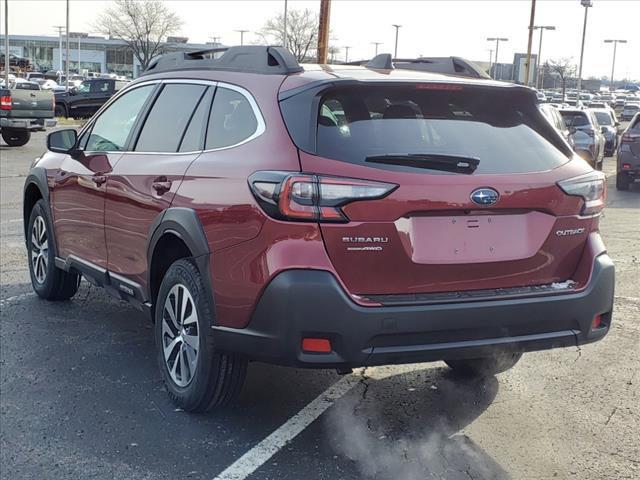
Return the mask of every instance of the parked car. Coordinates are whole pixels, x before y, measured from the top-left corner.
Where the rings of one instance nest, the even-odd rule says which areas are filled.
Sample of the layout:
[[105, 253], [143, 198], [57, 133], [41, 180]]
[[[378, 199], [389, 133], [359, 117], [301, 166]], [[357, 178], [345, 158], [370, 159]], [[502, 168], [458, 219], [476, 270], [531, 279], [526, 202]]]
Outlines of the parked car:
[[631, 120], [640, 110], [640, 103], [631, 103], [627, 102], [625, 104], [621, 114], [621, 119], [624, 120]]
[[616, 98], [614, 107], [617, 109], [620, 109], [624, 107], [626, 101], [626, 97], [624, 96], [618, 96]]
[[605, 156], [612, 156], [617, 147], [618, 132], [617, 128], [620, 124], [615, 117], [615, 112], [613, 115], [609, 108], [598, 109], [592, 108], [591, 109], [595, 115], [597, 121], [605, 138]]
[[54, 80], [48, 79], [37, 79], [36, 82], [40, 84], [41, 88], [44, 90], [53, 90], [53, 89], [58, 87], [58, 85]]
[[124, 87], [127, 83], [122, 81], [109, 78], [98, 78], [85, 80], [78, 87], [67, 92], [66, 90], [55, 94], [55, 113], [57, 117], [67, 117], [82, 118], [91, 116], [115, 94], [119, 90]]
[[[28, 69], [31, 65], [30, 59], [13, 54], [9, 54], [9, 63], [10, 67], [15, 67], [21, 69]], [[0, 53], [0, 64], [3, 68], [5, 66], [5, 52]]]
[[601, 171], [605, 152], [605, 138], [593, 112], [585, 109], [572, 108], [560, 109], [560, 112], [567, 126], [571, 130], [576, 152], [594, 168]]
[[548, 103], [541, 105], [539, 107], [542, 112], [552, 125], [561, 135], [573, 149], [575, 147], [574, 138], [573, 140], [572, 132], [567, 126], [563, 118], [558, 109], [558, 107], [553, 104]]
[[617, 163], [616, 186], [617, 190], [628, 190], [631, 183], [640, 178], [640, 113], [636, 113], [627, 128], [623, 133], [621, 137], [617, 152]]
[[169, 396], [185, 411], [203, 411], [227, 403], [239, 394], [249, 360], [346, 371], [357, 366], [444, 360], [455, 370], [484, 377], [513, 367], [525, 351], [584, 344], [602, 339], [611, 327], [615, 270], [597, 231], [604, 203], [605, 176], [580, 160], [538, 109], [535, 93], [526, 86], [373, 66], [303, 66], [283, 47], [233, 46], [216, 60], [197, 54], [168, 54], [153, 61], [143, 76], [115, 95], [81, 130], [59, 130], [48, 135], [48, 152], [35, 162], [26, 180], [24, 200], [25, 233], [32, 286], [40, 298], [63, 301], [76, 293], [81, 275], [150, 313], [153, 319], [158, 361]]
[[44, 79], [44, 74], [40, 72], [27, 72], [25, 76], [26, 79], [30, 81], [35, 81], [39, 79]]
[[53, 96], [51, 92], [42, 91], [35, 82], [29, 82], [23, 79], [15, 79], [9, 82], [9, 88], [0, 87], [0, 133], [4, 141], [10, 146], [23, 146], [30, 140], [31, 132], [42, 131], [47, 127], [53, 127], [56, 123], [53, 117]]

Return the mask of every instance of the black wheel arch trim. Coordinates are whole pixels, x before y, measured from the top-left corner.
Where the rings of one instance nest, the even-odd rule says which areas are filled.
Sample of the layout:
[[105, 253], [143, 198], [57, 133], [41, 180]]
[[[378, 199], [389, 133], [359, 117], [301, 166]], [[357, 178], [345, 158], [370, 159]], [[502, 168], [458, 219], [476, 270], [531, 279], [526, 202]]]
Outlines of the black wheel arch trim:
[[[195, 210], [183, 207], [170, 207], [157, 215], [149, 230], [147, 253], [147, 296], [151, 300], [151, 266], [155, 249], [160, 239], [166, 234], [171, 234], [183, 241], [191, 253], [194, 262], [203, 280], [212, 311], [215, 312], [215, 307], [210, 266], [210, 247], [203, 226]], [[214, 317], [210, 322], [214, 325]]]
[[39, 190], [47, 212], [47, 228], [50, 233], [49, 237], [54, 254], [57, 255], [57, 247], [54, 228], [53, 230], [53, 219], [50, 202], [50, 192], [47, 177], [46, 169], [39, 167], [33, 167], [30, 171], [25, 181], [23, 189], [23, 224], [25, 239], [25, 245], [27, 242], [29, 218], [32, 210], [27, 211], [26, 198], [27, 190], [33, 185]]

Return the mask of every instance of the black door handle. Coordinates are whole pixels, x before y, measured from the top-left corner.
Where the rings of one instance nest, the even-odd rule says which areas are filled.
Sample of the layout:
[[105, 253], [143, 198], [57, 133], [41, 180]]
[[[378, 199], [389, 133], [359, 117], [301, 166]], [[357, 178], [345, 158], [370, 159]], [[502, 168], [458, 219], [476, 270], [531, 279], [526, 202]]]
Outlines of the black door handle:
[[162, 195], [171, 189], [172, 182], [167, 180], [166, 177], [161, 177], [157, 179], [152, 183], [152, 188], [156, 191], [158, 195]]

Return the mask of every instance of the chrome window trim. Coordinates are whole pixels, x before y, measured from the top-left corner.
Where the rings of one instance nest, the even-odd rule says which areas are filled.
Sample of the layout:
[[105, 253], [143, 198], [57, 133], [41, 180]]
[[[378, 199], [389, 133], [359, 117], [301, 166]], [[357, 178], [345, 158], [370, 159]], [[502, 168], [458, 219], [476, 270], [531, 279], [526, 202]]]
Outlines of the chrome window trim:
[[219, 151], [237, 147], [249, 142], [262, 135], [266, 130], [266, 123], [259, 107], [253, 96], [249, 91], [242, 87], [229, 83], [210, 80], [188, 79], [176, 79], [161, 79], [144, 81], [118, 91], [96, 114], [95, 118], [88, 122], [78, 134], [79, 138], [90, 127], [92, 127], [95, 122], [106, 108], [116, 101], [119, 97], [127, 92], [139, 87], [154, 84], [174, 84], [178, 83], [197, 84], [226, 88], [237, 92], [247, 99], [252, 109], [257, 122], [256, 129], [253, 134], [240, 142], [228, 146], [210, 149], [205, 149], [186, 152], [162, 152], [121, 150], [115, 151], [97, 151], [93, 152], [89, 151], [84, 153], [122, 154], [145, 155], [191, 155], [199, 153], [206, 153]]

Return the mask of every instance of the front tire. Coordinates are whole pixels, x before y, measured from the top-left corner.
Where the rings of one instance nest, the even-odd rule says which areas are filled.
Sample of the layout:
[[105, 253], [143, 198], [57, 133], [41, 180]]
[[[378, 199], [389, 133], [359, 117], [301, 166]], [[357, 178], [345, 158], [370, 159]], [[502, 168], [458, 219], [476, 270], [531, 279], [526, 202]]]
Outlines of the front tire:
[[513, 367], [522, 357], [522, 353], [497, 353], [493, 356], [484, 358], [453, 360], [446, 361], [447, 365], [455, 372], [465, 376], [474, 377], [486, 377], [495, 375], [506, 371]]
[[2, 129], [2, 137], [9, 147], [10, 146], [14, 147], [21, 146], [27, 144], [31, 136], [31, 132], [27, 130], [19, 130], [8, 128], [10, 129]]
[[219, 352], [216, 348], [211, 323], [213, 313], [201, 275], [193, 263], [187, 259], [182, 259], [173, 263], [164, 276], [157, 299], [155, 310], [155, 333], [158, 361], [169, 396], [178, 407], [190, 412], [203, 412], [226, 405], [234, 401], [240, 393], [246, 375], [247, 361], [243, 358]]
[[67, 300], [77, 293], [81, 276], [72, 272], [67, 272], [55, 266], [55, 255], [51, 245], [51, 226], [44, 201], [40, 199], [34, 206], [30, 214], [27, 232], [27, 245], [29, 264], [29, 270], [33, 289], [37, 295], [46, 300], [55, 301]]

